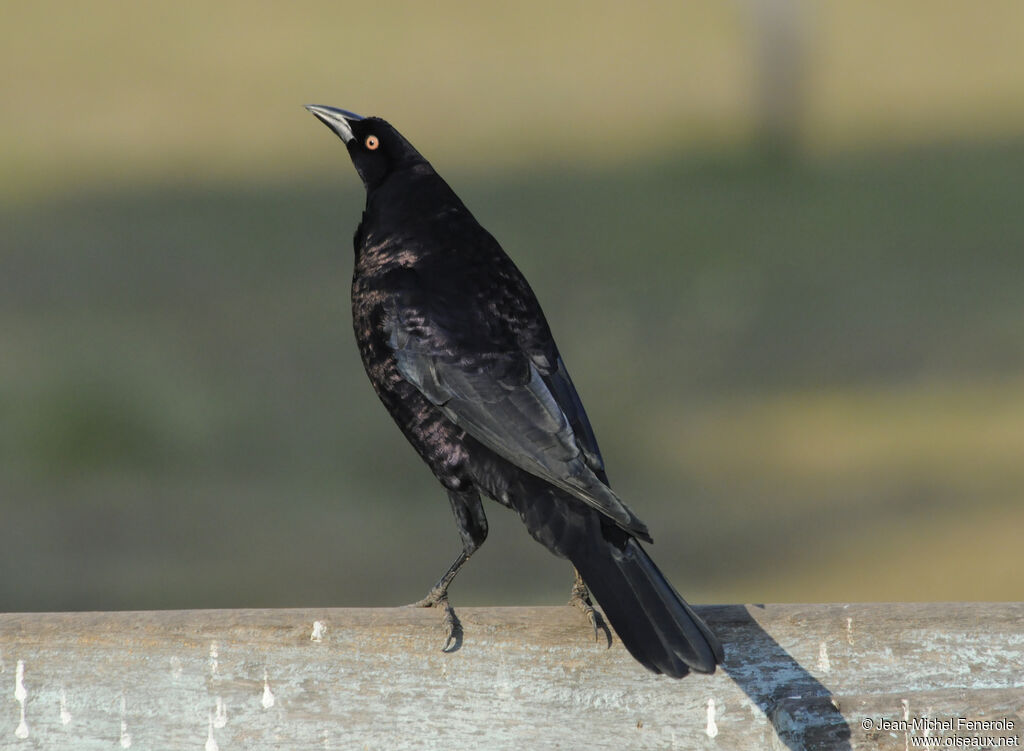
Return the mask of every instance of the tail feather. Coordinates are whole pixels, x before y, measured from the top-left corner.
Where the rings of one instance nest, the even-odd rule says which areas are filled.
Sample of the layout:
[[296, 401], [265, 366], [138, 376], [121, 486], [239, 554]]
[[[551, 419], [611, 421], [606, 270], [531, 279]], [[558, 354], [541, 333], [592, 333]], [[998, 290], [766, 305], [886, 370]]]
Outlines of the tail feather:
[[534, 538], [555, 554], [569, 559], [574, 565], [620, 639], [635, 659], [653, 672], [679, 678], [691, 671], [710, 673], [725, 660], [720, 642], [703, 621], [678, 594], [633, 536], [576, 498], [538, 478], [510, 467], [496, 455], [484, 454], [492, 463], [477, 466], [477, 475], [486, 490], [488, 478], [513, 479], [509, 486], [493, 481], [489, 492], [515, 509]]
[[628, 537], [620, 547], [605, 539], [595, 540], [587, 554], [573, 561], [627, 650], [648, 669], [674, 677], [682, 677], [692, 670], [703, 673], [713, 673], [717, 664], [723, 663], [724, 655], [720, 642], [703, 621], [678, 594], [635, 539]]

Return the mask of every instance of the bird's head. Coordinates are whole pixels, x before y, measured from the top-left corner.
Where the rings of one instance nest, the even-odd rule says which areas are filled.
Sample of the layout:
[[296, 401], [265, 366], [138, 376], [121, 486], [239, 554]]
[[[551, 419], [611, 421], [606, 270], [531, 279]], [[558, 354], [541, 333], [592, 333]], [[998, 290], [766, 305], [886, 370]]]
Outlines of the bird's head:
[[391, 173], [425, 163], [424, 159], [408, 141], [386, 121], [376, 117], [363, 117], [348, 111], [324, 105], [305, 105], [308, 110], [343, 140], [355, 167], [368, 191], [378, 187]]

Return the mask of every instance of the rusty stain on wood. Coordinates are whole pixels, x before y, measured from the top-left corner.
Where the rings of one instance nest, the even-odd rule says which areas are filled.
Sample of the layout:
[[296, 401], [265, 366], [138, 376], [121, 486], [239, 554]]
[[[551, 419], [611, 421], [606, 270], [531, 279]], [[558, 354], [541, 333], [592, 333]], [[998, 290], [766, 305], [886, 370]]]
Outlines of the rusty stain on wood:
[[[597, 642], [576, 608], [463, 608], [464, 643], [456, 653], [442, 654], [439, 614], [419, 609], [313, 609], [26, 614], [0, 614], [0, 749], [168, 748], [213, 751], [232, 748], [401, 749], [557, 748], [622, 749], [905, 749], [913, 736], [1004, 737], [1020, 744], [1024, 703], [1024, 603], [921, 603], [736, 606], [697, 607], [726, 645], [726, 665], [716, 674], [675, 681], [647, 673], [615, 642], [609, 650]], [[927, 727], [926, 719], [990, 723], [985, 729]]]

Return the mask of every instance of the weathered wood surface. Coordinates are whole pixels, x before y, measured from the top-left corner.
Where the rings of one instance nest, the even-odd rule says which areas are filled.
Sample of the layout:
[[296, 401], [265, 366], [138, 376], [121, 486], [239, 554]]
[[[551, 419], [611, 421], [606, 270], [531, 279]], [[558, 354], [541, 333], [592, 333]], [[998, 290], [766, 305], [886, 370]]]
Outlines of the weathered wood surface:
[[[697, 608], [726, 644], [727, 665], [712, 677], [695, 675], [676, 681], [647, 673], [616, 642], [610, 649], [595, 643], [579, 611], [568, 608], [462, 608], [464, 640], [457, 652], [441, 653], [442, 632], [437, 611], [400, 608], [26, 614], [0, 615], [0, 749], [473, 749], [910, 749], [926, 729], [912, 730], [913, 720], [927, 716], [954, 726], [930, 728], [930, 736], [961, 738], [959, 748], [973, 737], [1007, 738], [1008, 748], [1020, 743], [1024, 702], [1024, 603], [717, 606]], [[957, 727], [959, 719], [998, 721], [993, 730]]]

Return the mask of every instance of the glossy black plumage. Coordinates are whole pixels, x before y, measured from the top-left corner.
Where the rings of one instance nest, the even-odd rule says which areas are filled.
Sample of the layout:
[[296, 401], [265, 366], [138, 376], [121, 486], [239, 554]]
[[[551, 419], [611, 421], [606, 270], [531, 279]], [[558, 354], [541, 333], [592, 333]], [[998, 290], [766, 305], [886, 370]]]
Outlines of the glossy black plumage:
[[532, 536], [554, 553], [572, 561], [631, 655], [651, 670], [679, 678], [691, 669], [710, 673], [723, 658], [719, 641], [678, 595], [636, 540], [651, 540], [646, 526], [610, 489], [594, 433], [533, 292], [509, 257], [411, 144], [386, 122], [323, 106], [310, 106], [309, 110], [342, 138], [367, 191], [366, 207], [356, 234], [352, 297], [353, 325], [363, 362], [374, 389], [404, 434], [448, 492], [465, 549], [423, 604], [444, 604], [457, 624], [446, 598], [447, 585], [464, 562], [483, 541], [488, 531], [479, 492], [517, 511]]

